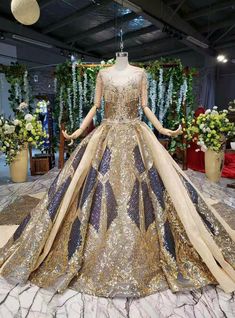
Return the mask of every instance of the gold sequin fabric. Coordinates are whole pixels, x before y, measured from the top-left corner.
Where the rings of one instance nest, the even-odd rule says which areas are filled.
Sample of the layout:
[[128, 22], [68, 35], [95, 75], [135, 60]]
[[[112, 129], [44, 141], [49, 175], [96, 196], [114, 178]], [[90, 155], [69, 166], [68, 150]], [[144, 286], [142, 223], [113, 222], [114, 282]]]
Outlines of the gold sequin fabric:
[[[1, 275], [10, 281], [25, 283], [28, 279], [38, 286], [62, 291], [67, 287], [93, 295], [107, 297], [123, 296], [128, 297], [142, 297], [170, 287], [173, 292], [189, 290], [211, 284], [217, 284], [216, 280], [191, 242], [177, 213], [174, 204], [154, 162], [149, 143], [143, 136], [143, 128], [148, 126], [138, 118], [138, 107], [135, 81], [119, 92], [129, 96], [134, 89], [132, 97], [124, 100], [129, 104], [125, 110], [119, 95], [118, 112], [114, 109], [117, 91], [111, 91], [106, 86], [107, 103], [106, 116], [101, 125], [88, 135], [77, 147], [51, 186], [48, 192], [35, 208], [27, 215], [7, 244], [0, 251], [0, 259]], [[188, 194], [207, 230], [216, 242], [231, 266], [235, 267], [234, 243], [221, 224], [210, 210], [196, 189], [179, 172], [178, 177]], [[84, 174], [79, 186], [75, 184], [73, 188], [70, 203], [63, 216], [52, 243], [42, 262], [37, 266], [37, 262], [44, 249], [57, 220], [62, 216], [61, 204], [66, 197], [77, 172], [80, 168], [83, 156], [90, 158], [89, 168]], [[89, 145], [99, 133], [99, 137], [94, 146], [91, 159], [89, 155]]]

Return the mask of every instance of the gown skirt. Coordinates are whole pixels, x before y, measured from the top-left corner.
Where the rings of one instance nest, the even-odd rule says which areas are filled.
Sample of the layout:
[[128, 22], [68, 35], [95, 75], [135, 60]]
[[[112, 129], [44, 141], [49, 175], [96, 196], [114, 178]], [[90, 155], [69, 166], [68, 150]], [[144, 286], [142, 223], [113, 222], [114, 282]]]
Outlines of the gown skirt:
[[149, 127], [137, 118], [119, 122], [114, 120], [104, 119], [99, 127], [95, 128], [76, 148], [52, 184], [49, 190], [34, 209], [27, 215], [4, 247], [0, 249], [0, 273], [7, 281], [24, 283], [28, 280], [41, 287], [52, 289], [61, 292], [68, 287], [84, 293], [106, 297], [141, 297], [169, 288], [174, 292], [196, 289], [209, 284], [218, 284], [227, 292], [235, 291], [235, 232], [221, 217], [216, 210], [209, 206], [203, 197], [157, 139]]

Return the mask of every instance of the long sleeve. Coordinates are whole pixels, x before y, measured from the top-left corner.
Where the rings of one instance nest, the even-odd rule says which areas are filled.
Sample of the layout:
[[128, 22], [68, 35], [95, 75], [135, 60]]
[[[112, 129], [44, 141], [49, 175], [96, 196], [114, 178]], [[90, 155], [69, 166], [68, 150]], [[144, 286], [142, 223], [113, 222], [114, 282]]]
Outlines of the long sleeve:
[[147, 75], [146, 71], [143, 71], [142, 79], [141, 84], [141, 105], [143, 109], [146, 116], [156, 129], [161, 133], [163, 133], [164, 129], [160, 122], [155, 115], [148, 106], [148, 82]]
[[146, 108], [144, 107], [148, 106], [148, 83], [147, 74], [145, 70], [143, 72], [141, 84], [141, 104], [142, 108]]
[[101, 101], [103, 93], [103, 83], [101, 73], [101, 71], [99, 71], [96, 78], [95, 96], [94, 99], [94, 105], [96, 108], [100, 108], [101, 104]]

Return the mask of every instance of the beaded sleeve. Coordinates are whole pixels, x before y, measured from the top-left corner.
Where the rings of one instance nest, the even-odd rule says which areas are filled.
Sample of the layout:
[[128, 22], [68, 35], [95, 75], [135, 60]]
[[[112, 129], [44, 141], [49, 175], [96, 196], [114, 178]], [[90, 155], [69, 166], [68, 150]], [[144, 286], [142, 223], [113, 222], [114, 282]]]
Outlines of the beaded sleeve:
[[148, 106], [148, 81], [146, 71], [144, 70], [143, 72], [141, 84], [141, 104], [142, 108], [144, 108]]
[[101, 101], [103, 93], [103, 83], [101, 73], [101, 71], [99, 71], [96, 78], [95, 96], [94, 99], [94, 105], [96, 108], [100, 108], [101, 104]]

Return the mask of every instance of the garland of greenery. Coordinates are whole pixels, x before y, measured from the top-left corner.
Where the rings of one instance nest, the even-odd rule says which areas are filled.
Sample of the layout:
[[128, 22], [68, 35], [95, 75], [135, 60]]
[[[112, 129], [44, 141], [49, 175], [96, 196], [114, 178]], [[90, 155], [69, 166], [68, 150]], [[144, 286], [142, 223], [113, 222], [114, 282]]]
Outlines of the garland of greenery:
[[[179, 59], [170, 60], [166, 58], [161, 59], [147, 64], [139, 63], [138, 66], [145, 68], [148, 75], [149, 87], [149, 104], [152, 110], [162, 123], [166, 127], [173, 129], [178, 127], [182, 119], [185, 115], [182, 107], [185, 102], [187, 114], [192, 112], [194, 101], [194, 97], [192, 88], [193, 76], [195, 73], [195, 69], [185, 69]], [[81, 124], [82, 120], [88, 112], [93, 103], [96, 77], [99, 70], [107, 65], [115, 63], [113, 59], [106, 62], [102, 61], [100, 65], [93, 67], [88, 67], [79, 61], [73, 64], [69, 61], [57, 66], [55, 75], [56, 79], [57, 97], [57, 101], [55, 109], [55, 118], [60, 118], [59, 125], [62, 121], [68, 130], [72, 131]], [[170, 151], [173, 152], [178, 148], [182, 148], [182, 136], [171, 140], [170, 146]], [[99, 124], [103, 117], [103, 107], [101, 107], [96, 116], [95, 120], [95, 124]], [[141, 117], [149, 126], [152, 130], [154, 128], [144, 115], [141, 113]], [[73, 114], [73, 120], [71, 121], [71, 114]], [[59, 111], [63, 108], [63, 114]]]
[[33, 111], [32, 110], [30, 103], [30, 91], [28, 77], [28, 72], [25, 65], [22, 65], [18, 63], [11, 63], [11, 65], [0, 65], [0, 72], [4, 72], [7, 82], [10, 84], [9, 95], [8, 99], [10, 103], [10, 105], [14, 113], [16, 113], [17, 109], [17, 108], [21, 102], [26, 102], [29, 106], [29, 111]]
[[[149, 104], [152, 110], [162, 123], [166, 127], [173, 129], [177, 128], [185, 114], [190, 114], [193, 108], [194, 98], [192, 87], [193, 77], [195, 73], [195, 69], [185, 70], [180, 60], [176, 59], [172, 60], [167, 58], [163, 58], [146, 64], [138, 62], [138, 66], [145, 68], [148, 75], [149, 85]], [[107, 65], [115, 63], [113, 59], [106, 62], [102, 60], [101, 64], [95, 67], [88, 67], [80, 61], [73, 63], [70, 61], [57, 65], [55, 73], [55, 84], [56, 104], [54, 108], [54, 117], [58, 122], [58, 124], [64, 123], [67, 130], [72, 131], [78, 127], [90, 109], [93, 103], [95, 87], [96, 77], [99, 70]], [[10, 84], [9, 95], [9, 99], [11, 107], [14, 113], [20, 102], [25, 101], [29, 104], [29, 109], [31, 112], [30, 101], [30, 90], [28, 82], [28, 73], [26, 67], [17, 63], [12, 63], [10, 66], [0, 65], [0, 71], [4, 72], [7, 80]], [[171, 139], [170, 146], [170, 151], [173, 152], [178, 148], [182, 148], [182, 137]], [[95, 116], [95, 125], [100, 124], [104, 115], [104, 107], [102, 106]], [[140, 116], [149, 126], [152, 130], [154, 128], [144, 115], [140, 107]], [[182, 107], [184, 103], [187, 105], [184, 109]]]

